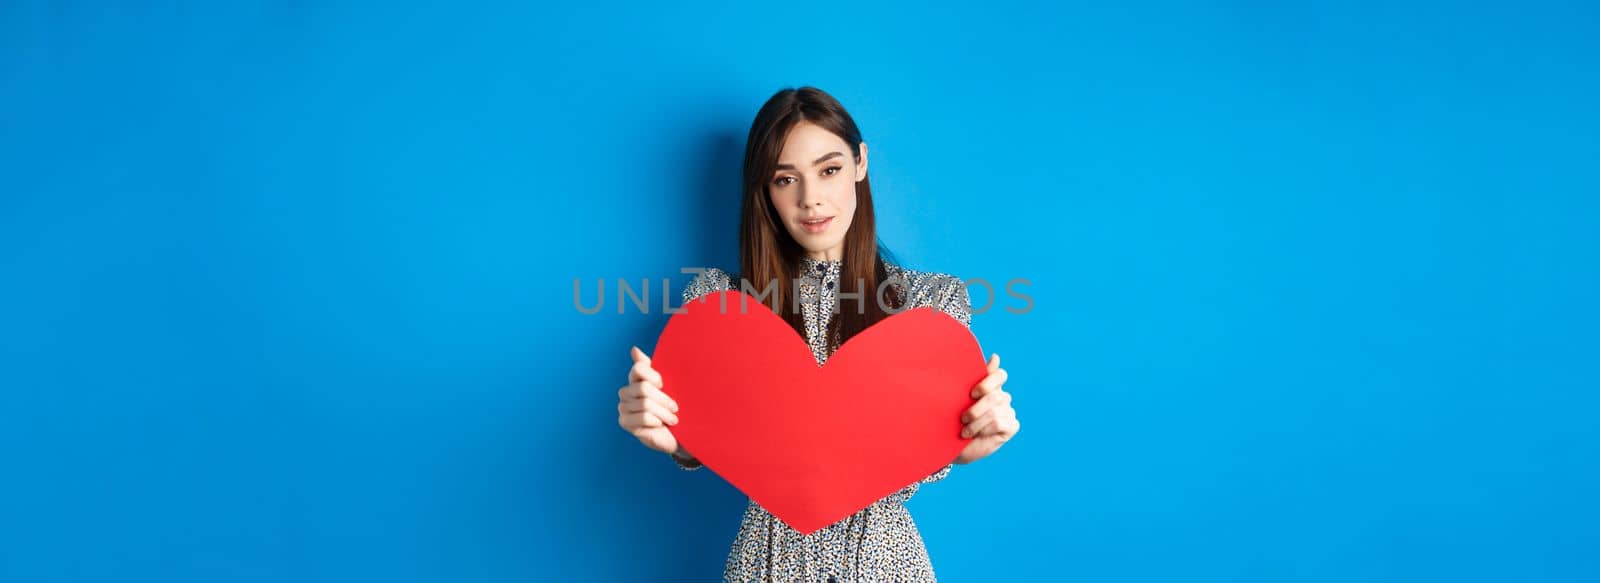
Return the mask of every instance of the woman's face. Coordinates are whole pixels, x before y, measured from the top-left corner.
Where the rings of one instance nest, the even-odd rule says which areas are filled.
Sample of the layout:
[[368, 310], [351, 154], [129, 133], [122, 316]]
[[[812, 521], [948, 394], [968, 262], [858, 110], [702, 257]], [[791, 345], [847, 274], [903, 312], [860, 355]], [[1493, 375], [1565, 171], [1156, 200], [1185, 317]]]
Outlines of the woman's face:
[[856, 207], [856, 183], [866, 177], [867, 163], [867, 148], [864, 142], [860, 147], [860, 160], [853, 159], [849, 145], [839, 136], [810, 122], [801, 121], [790, 130], [779, 156], [779, 164], [768, 186], [768, 193], [788, 233], [812, 258], [829, 260], [842, 258], [845, 237]]

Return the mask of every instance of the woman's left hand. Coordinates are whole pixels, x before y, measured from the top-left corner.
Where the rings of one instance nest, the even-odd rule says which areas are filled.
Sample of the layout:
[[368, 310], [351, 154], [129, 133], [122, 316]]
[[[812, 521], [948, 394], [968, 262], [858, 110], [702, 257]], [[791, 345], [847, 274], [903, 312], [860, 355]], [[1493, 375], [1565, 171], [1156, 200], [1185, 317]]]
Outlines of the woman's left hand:
[[997, 354], [992, 356], [988, 364], [988, 375], [976, 385], [971, 395], [979, 400], [962, 415], [963, 428], [961, 436], [972, 439], [956, 459], [955, 463], [966, 464], [979, 460], [993, 453], [1018, 432], [1021, 427], [1014, 410], [1011, 406], [1012, 396], [1002, 389], [1007, 377], [1006, 371], [1000, 367], [1000, 360]]

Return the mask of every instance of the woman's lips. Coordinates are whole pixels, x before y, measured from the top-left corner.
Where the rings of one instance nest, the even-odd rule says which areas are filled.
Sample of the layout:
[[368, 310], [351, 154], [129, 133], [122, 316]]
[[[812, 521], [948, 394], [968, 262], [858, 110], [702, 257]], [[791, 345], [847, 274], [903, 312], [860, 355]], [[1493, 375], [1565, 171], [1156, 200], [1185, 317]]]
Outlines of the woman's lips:
[[826, 230], [831, 224], [832, 217], [827, 217], [812, 221], [802, 221], [800, 225], [809, 233], [820, 233]]

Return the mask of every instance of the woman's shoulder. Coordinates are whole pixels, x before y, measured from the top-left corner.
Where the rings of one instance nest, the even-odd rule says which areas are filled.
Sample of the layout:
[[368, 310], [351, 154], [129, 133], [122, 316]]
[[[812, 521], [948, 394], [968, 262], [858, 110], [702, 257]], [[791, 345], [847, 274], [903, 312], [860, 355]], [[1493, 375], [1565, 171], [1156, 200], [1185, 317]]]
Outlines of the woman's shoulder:
[[713, 267], [701, 268], [685, 289], [683, 295], [683, 302], [687, 303], [706, 295], [735, 288], [737, 277], [721, 269]]
[[934, 307], [948, 314], [965, 325], [970, 325], [970, 300], [965, 281], [960, 277], [947, 273], [916, 270], [888, 263], [886, 269], [890, 278], [899, 281], [905, 299], [903, 306], [907, 309], [923, 307]]

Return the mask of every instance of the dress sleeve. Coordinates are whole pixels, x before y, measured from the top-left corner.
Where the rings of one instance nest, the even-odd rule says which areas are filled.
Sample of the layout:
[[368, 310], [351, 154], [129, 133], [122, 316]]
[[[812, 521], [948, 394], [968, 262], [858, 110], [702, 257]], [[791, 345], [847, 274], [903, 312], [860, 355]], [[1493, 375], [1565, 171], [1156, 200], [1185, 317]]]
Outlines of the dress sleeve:
[[971, 319], [970, 297], [964, 280], [954, 276], [943, 276], [934, 294], [934, 303], [938, 308], [970, 329]]
[[[708, 268], [704, 271], [699, 273], [684, 289], [682, 303], [686, 304], [696, 299], [709, 294], [729, 289], [731, 278], [727, 273], [715, 268]], [[680, 469], [688, 471], [698, 470], [704, 466], [700, 461], [692, 457], [683, 458], [676, 455], [668, 454]]]
[[[970, 297], [964, 281], [957, 277], [947, 275], [938, 277], [938, 285], [932, 286], [929, 296], [929, 301], [935, 306], [970, 329], [971, 315]], [[948, 476], [955, 464], [951, 463], [920, 481], [924, 484], [930, 483], [943, 479]]]
[[668, 454], [676, 463], [680, 469], [688, 471], [698, 470], [704, 466], [700, 461], [692, 457], [683, 458], [676, 455]]
[[729, 273], [717, 268], [706, 268], [705, 270], [697, 274], [685, 288], [682, 297], [682, 303], [687, 304], [692, 301], [712, 293], [733, 289], [733, 278]]

